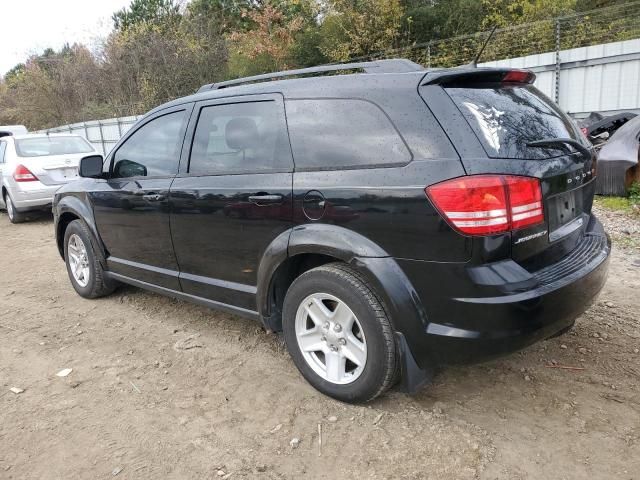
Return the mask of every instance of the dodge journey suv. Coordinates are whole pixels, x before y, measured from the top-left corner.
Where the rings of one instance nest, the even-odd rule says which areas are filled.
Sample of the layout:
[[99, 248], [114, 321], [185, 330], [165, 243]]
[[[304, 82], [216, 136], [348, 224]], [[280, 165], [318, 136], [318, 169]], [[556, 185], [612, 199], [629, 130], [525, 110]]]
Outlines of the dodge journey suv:
[[534, 73], [521, 70], [471, 68], [427, 70], [404, 59], [319, 67], [240, 79], [202, 87], [196, 94], [167, 103], [151, 111], [123, 137], [106, 157], [91, 155], [81, 160], [80, 180], [62, 187], [54, 198], [55, 234], [74, 289], [85, 298], [107, 295], [121, 282], [255, 319], [269, 331], [282, 332], [293, 362], [308, 382], [321, 392], [344, 401], [368, 401], [398, 382], [411, 393], [430, 381], [438, 366], [488, 359], [567, 331], [598, 294], [606, 278], [611, 243], [591, 210], [597, 163], [593, 151], [572, 120], [533, 86]]

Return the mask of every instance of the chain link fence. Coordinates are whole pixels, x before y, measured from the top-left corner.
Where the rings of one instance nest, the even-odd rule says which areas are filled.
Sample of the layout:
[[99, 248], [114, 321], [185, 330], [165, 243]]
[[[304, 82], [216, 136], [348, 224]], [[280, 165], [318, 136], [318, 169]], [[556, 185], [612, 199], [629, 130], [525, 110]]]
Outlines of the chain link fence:
[[[479, 61], [484, 62], [564, 50], [631, 39], [640, 38], [640, 0], [628, 3], [599, 9], [587, 12], [498, 29], [494, 33]], [[408, 58], [428, 68], [443, 68], [460, 66], [472, 62], [491, 33], [489, 30], [472, 34], [406, 46], [401, 48], [388, 50], [364, 57], [353, 58], [352, 61], [392, 58]]]

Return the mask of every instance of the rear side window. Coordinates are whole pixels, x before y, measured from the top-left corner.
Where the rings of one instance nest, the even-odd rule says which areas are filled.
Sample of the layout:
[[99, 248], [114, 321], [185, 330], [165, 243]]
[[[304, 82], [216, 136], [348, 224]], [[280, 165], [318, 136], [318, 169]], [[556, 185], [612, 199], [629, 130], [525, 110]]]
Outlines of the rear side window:
[[196, 175], [216, 175], [226, 173], [253, 173], [283, 171], [292, 171], [291, 153], [287, 137], [285, 120], [282, 105], [274, 101], [257, 102], [239, 103], [206, 106], [201, 109], [196, 128], [190, 158], [189, 172]]
[[5, 158], [6, 146], [7, 146], [6, 142], [4, 142], [0, 141], [0, 164], [6, 163], [5, 162]]
[[315, 170], [345, 168], [362, 168], [401, 164], [405, 164], [411, 160], [411, 154], [403, 140], [389, 119], [379, 107], [365, 100], [351, 99], [303, 99], [286, 101], [287, 120], [296, 169], [301, 170]]
[[81, 137], [75, 136], [62, 137], [54, 136], [47, 136], [45, 137], [38, 137], [18, 139], [15, 142], [16, 151], [19, 157], [33, 157], [55, 155], [87, 153], [94, 151], [87, 141]]
[[119, 147], [114, 156], [112, 176], [116, 178], [155, 176], [168, 176], [177, 174], [182, 141], [184, 136], [185, 116], [185, 111], [179, 111], [155, 118], [138, 129]]
[[548, 138], [570, 138], [583, 142], [583, 137], [571, 119], [565, 114], [550, 100], [533, 86], [509, 86], [505, 85], [479, 88], [446, 88], [447, 92], [454, 101], [478, 137], [489, 157], [500, 158], [540, 159], [557, 156], [568, 151], [572, 152], [571, 147], [561, 145], [557, 148], [549, 149], [527, 147], [527, 143]]

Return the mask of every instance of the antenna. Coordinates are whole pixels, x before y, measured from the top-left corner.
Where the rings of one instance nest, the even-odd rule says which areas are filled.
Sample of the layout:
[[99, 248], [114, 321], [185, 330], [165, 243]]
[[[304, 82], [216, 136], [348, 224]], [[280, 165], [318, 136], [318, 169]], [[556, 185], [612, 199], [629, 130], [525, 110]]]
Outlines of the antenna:
[[496, 25], [495, 25], [488, 36], [484, 43], [472, 62], [469, 65], [470, 67], [477, 68], [477, 63], [489, 42], [492, 38], [498, 26]]

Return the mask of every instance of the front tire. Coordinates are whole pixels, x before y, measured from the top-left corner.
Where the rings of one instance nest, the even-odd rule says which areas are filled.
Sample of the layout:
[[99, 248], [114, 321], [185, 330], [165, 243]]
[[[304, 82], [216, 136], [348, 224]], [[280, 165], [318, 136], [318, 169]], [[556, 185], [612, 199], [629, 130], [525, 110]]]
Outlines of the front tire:
[[6, 193], [4, 199], [5, 204], [8, 216], [11, 223], [16, 224], [23, 223], [26, 219], [26, 215], [17, 211], [15, 206], [9, 194], [10, 193]]
[[86, 225], [80, 220], [74, 220], [67, 227], [64, 238], [64, 252], [67, 271], [72, 285], [78, 294], [83, 297], [92, 299], [108, 295], [116, 288], [116, 284], [108, 279], [93, 249], [93, 245], [91, 241], [92, 236]]
[[311, 385], [324, 394], [345, 402], [365, 402], [374, 399], [392, 386], [397, 375], [397, 354], [392, 327], [383, 306], [361, 275], [345, 264], [333, 263], [316, 268], [304, 273], [293, 282], [285, 297], [283, 313], [283, 331], [287, 348], [297, 368]]

